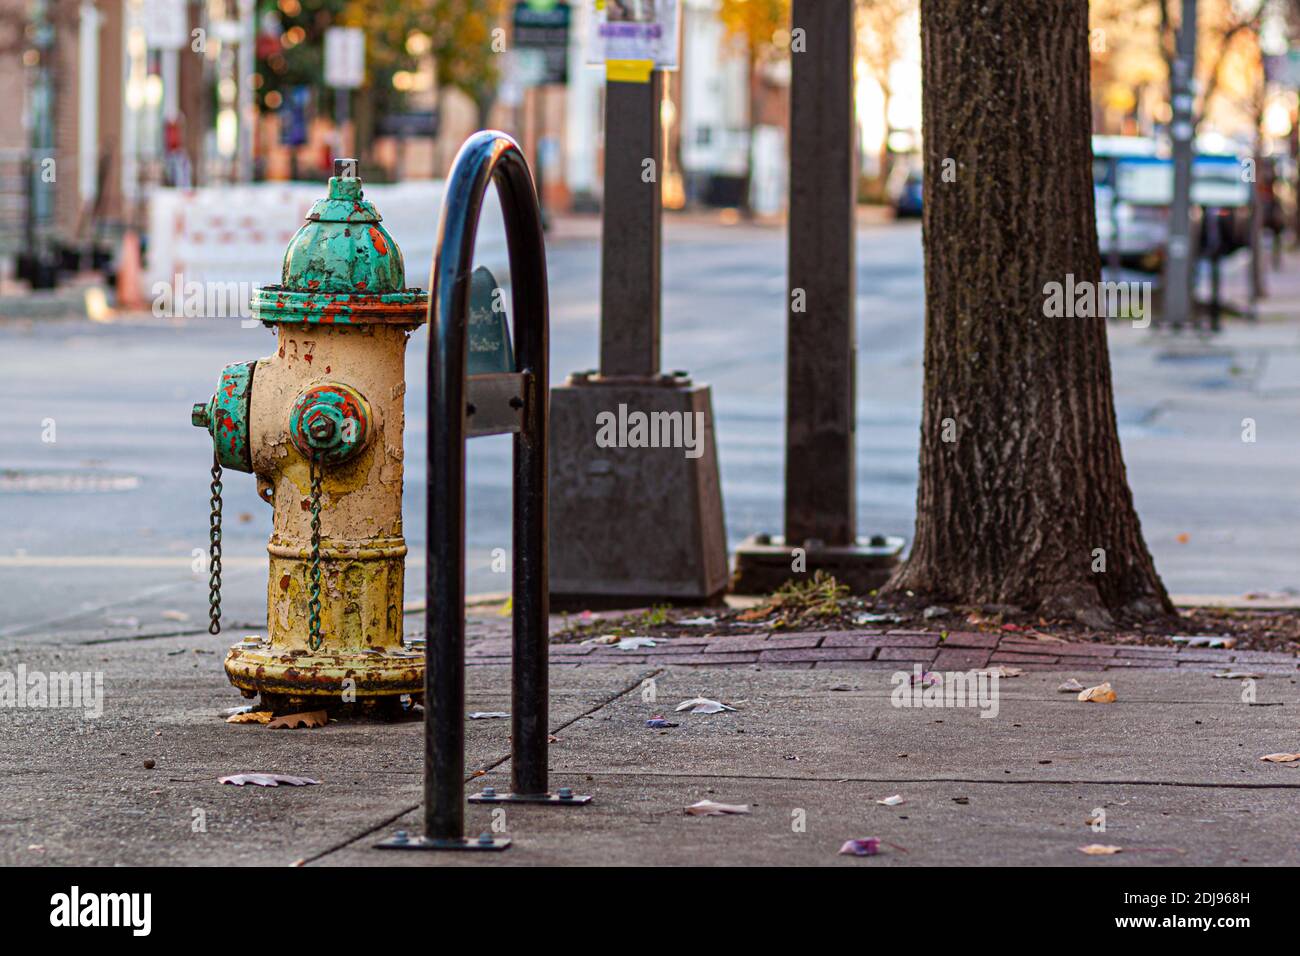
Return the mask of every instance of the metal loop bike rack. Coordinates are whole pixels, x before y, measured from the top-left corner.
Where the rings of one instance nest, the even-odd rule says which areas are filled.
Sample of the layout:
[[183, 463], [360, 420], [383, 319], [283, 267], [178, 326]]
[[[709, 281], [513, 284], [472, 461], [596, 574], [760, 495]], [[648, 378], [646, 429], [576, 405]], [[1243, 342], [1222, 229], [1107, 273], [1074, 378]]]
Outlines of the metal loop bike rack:
[[[468, 437], [513, 433], [512, 746], [512, 793], [498, 794], [489, 787], [468, 799], [481, 803], [515, 802], [580, 805], [591, 800], [562, 787], [556, 794], [548, 792], [548, 480], [549, 320], [544, 241], [540, 209], [531, 174], [520, 146], [506, 133], [488, 130], [467, 139], [453, 162], [440, 215], [429, 305], [427, 508], [424, 836], [407, 836], [403, 831], [377, 845], [386, 849], [507, 849], [511, 840], [488, 833], [470, 840], [464, 836], [465, 606], [465, 450]], [[484, 197], [489, 184], [496, 183], [505, 224], [512, 281], [514, 372], [467, 376], [467, 348], [473, 251]]]

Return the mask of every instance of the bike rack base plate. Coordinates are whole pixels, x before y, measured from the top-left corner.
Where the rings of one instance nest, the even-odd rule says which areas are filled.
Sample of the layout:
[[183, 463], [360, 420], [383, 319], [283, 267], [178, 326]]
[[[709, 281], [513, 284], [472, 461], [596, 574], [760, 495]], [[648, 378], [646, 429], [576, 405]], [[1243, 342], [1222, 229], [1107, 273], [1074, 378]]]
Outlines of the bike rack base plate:
[[493, 838], [489, 841], [478, 838], [432, 838], [424, 836], [416, 837], [391, 837], [374, 845], [378, 849], [404, 850], [447, 851], [503, 851], [511, 846], [511, 839], [504, 837]]
[[468, 802], [478, 804], [505, 803], [563, 805], [584, 805], [591, 802], [591, 795], [576, 795], [562, 796], [555, 793], [527, 794], [501, 793], [488, 795], [481, 792], [472, 795], [467, 798]]

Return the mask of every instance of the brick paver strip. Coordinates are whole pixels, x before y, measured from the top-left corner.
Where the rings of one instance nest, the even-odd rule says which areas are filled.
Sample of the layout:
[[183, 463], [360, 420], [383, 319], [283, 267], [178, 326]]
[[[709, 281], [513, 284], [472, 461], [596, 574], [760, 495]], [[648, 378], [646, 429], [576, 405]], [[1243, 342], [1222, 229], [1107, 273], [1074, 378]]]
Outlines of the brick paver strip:
[[716, 637], [709, 641], [706, 647], [705, 653], [747, 651], [757, 651], [772, 648], [816, 648], [825, 636], [823, 633], [807, 633], [805, 634], [779, 635], [768, 636], [758, 635]]
[[1171, 659], [1148, 657], [1140, 657], [1120, 658], [1101, 660], [1107, 670], [1113, 669], [1136, 668], [1172, 668], [1177, 666], [1177, 662]]
[[709, 665], [716, 666], [732, 664], [748, 664], [757, 663], [760, 659], [760, 652], [739, 652], [735, 653], [703, 653], [667, 655], [661, 655], [647, 658], [647, 662], [657, 665], [669, 664], [682, 665]]
[[942, 642], [941, 646], [946, 647], [979, 648], [985, 648], [992, 649], [998, 646], [1000, 635], [989, 633], [957, 632], [950, 632]]
[[672, 639], [673, 640], [660, 640], [654, 647], [644, 647], [637, 649], [649, 656], [679, 654], [694, 654], [703, 653], [709, 645], [707, 642], [692, 639], [688, 641]]
[[[1113, 646], [1096, 644], [1050, 643], [1051, 653], [1063, 657], [1114, 657], [1118, 648]], [[1044, 645], [1040, 644], [1037, 646], [1041, 649]]]
[[992, 651], [988, 649], [974, 649], [950, 648], [945, 646], [940, 648], [933, 662], [934, 669], [955, 670], [963, 670], [983, 668], [988, 664]]
[[1293, 654], [1279, 652], [1257, 651], [1235, 651], [1233, 657], [1234, 661], [1251, 661], [1265, 663], [1288, 663], [1294, 666], [1297, 664], [1297, 657]]
[[1013, 665], [1022, 663], [1027, 664], [1033, 663], [1052, 664], [1058, 663], [1058, 657], [1047, 654], [1028, 654], [1014, 653], [998, 650], [991, 655], [991, 664], [1003, 663]]
[[848, 647], [796, 648], [764, 650], [759, 655], [760, 662], [772, 661], [777, 662], [792, 662], [834, 660], [846, 661], [855, 660], [871, 660], [876, 653], [876, 648]]
[[[588, 655], [594, 653], [597, 649], [597, 645], [560, 644], [562, 645], [551, 645], [550, 650], [551, 655], [568, 656], [579, 656]], [[506, 650], [510, 651], [510, 646], [507, 642]]]
[[1178, 651], [1172, 647], [1167, 648], [1123, 646], [1118, 649], [1117, 656], [1122, 658], [1131, 657], [1148, 657], [1172, 659]]
[[[819, 671], [824, 670], [847, 669], [860, 669], [884, 671], [902, 671], [906, 672], [902, 662], [894, 661], [866, 660], [856, 660], [848, 661], [841, 660], [837, 661], [819, 661], [812, 665], [808, 665]], [[794, 666], [792, 665], [773, 665], [777, 666]]]
[[936, 647], [939, 643], [939, 634], [922, 635], [914, 634], [876, 634], [856, 632], [833, 633], [826, 636], [822, 643], [822, 647], [845, 646]]
[[[1031, 671], [1149, 668], [1175, 669], [1193, 674], [1237, 670], [1269, 676], [1300, 676], [1300, 659], [1293, 653], [1270, 651], [1242, 651], [1220, 648], [1160, 647], [1032, 640], [1018, 633], [951, 632], [941, 642], [939, 633], [910, 630], [857, 629], [837, 632], [706, 634], [658, 639], [657, 646], [624, 652], [608, 645], [557, 644], [550, 647], [552, 666], [631, 664], [676, 665], [692, 667], [766, 665], [775, 669], [906, 669], [907, 664], [922, 663], [934, 669], [971, 670], [1001, 663]], [[511, 643], [496, 630], [468, 640], [467, 663], [479, 666], [509, 665]]]
[[938, 650], [916, 647], [881, 647], [877, 655], [877, 660], [927, 663], [933, 660], [937, 654]]
[[1232, 660], [1235, 652], [1223, 650], [1189, 649], [1176, 651], [1175, 660], [1182, 661], [1218, 662], [1225, 663]]

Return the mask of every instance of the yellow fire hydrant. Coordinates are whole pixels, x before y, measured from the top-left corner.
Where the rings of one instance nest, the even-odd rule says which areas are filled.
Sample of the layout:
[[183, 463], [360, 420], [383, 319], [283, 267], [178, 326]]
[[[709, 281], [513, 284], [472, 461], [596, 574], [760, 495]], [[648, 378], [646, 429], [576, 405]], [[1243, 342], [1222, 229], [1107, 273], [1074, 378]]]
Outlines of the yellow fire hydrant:
[[214, 441], [214, 518], [213, 629], [219, 630], [220, 474], [223, 467], [255, 474], [260, 496], [274, 506], [273, 532], [269, 540], [268, 634], [244, 639], [230, 649], [224, 665], [231, 682], [250, 698], [258, 695], [276, 711], [354, 703], [369, 708], [393, 709], [403, 695], [419, 696], [425, 690], [423, 641], [403, 642], [403, 593], [406, 546], [402, 530], [404, 358], [409, 333], [426, 320], [428, 293], [406, 287], [402, 255], [372, 203], [364, 199], [354, 160], [337, 160], [327, 197], [316, 202], [285, 252], [281, 284], [256, 290], [251, 314], [279, 332], [275, 355], [225, 367], [213, 399], [192, 409], [194, 424], [208, 429]]

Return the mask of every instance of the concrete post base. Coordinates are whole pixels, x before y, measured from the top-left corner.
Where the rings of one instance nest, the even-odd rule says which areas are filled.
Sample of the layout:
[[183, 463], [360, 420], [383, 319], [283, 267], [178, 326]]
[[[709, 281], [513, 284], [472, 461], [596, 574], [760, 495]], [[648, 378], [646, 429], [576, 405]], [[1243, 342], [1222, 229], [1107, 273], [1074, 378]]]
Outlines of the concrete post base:
[[550, 475], [550, 585], [552, 610], [633, 607], [656, 603], [697, 604], [717, 601], [727, 586], [728, 566], [721, 492], [709, 386], [693, 384], [681, 374], [644, 378], [610, 378], [581, 373], [551, 391]]
[[737, 550], [731, 592], [738, 594], [768, 594], [790, 579], [808, 580], [818, 569], [829, 573], [856, 594], [864, 594], [882, 586], [897, 567], [904, 543], [902, 537], [878, 535], [859, 539], [854, 546], [828, 546], [815, 541], [803, 542], [801, 555], [795, 554], [796, 546], [788, 546], [782, 537], [759, 534], [747, 538]]

